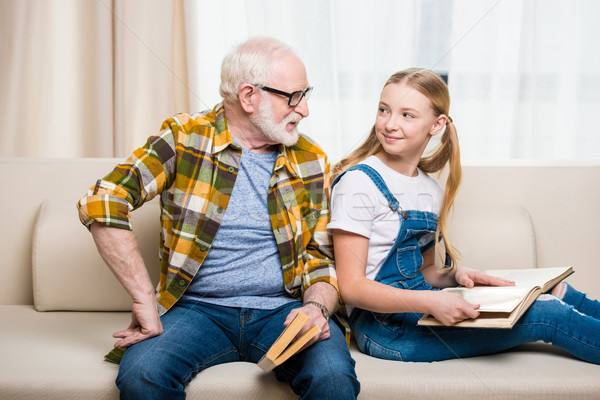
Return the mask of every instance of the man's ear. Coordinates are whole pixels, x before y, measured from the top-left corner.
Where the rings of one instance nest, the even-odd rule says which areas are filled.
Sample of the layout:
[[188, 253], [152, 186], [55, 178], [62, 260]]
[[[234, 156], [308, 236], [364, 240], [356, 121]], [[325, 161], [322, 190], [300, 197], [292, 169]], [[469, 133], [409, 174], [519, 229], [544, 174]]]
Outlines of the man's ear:
[[238, 99], [241, 106], [243, 110], [247, 113], [252, 113], [258, 110], [259, 100], [259, 95], [258, 90], [255, 86], [248, 84], [242, 84], [238, 91]]
[[446, 115], [442, 114], [438, 116], [430, 132], [430, 136], [434, 136], [444, 132], [448, 119]]

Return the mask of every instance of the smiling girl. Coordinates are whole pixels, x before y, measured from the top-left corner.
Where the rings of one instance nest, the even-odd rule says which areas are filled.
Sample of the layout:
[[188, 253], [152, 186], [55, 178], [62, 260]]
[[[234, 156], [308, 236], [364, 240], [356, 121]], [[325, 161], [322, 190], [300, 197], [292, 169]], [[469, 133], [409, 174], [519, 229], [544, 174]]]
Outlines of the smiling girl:
[[[439, 288], [460, 285], [471, 287], [476, 284], [502, 286], [515, 284], [457, 264], [457, 253], [449, 241], [446, 222], [461, 179], [460, 155], [456, 128], [448, 115], [450, 100], [447, 86], [438, 74], [429, 70], [413, 68], [396, 73], [389, 78], [381, 93], [375, 124], [365, 142], [333, 168], [332, 215], [328, 228], [333, 236], [339, 288], [349, 314], [349, 322], [360, 350], [375, 357], [407, 361], [432, 361], [493, 353], [538, 340], [550, 342], [585, 360], [600, 364], [600, 303], [588, 298], [565, 283], [558, 284], [550, 294], [542, 295], [511, 330], [418, 326], [417, 322], [424, 312], [430, 314], [448, 326], [460, 321], [478, 316], [478, 305], [469, 303], [457, 294], [442, 292]], [[447, 181], [443, 190], [428, 174], [439, 171], [449, 164]], [[444, 267], [435, 264], [435, 250], [441, 238], [445, 241], [446, 254]], [[431, 137], [441, 135], [440, 143], [430, 155], [423, 156]]]

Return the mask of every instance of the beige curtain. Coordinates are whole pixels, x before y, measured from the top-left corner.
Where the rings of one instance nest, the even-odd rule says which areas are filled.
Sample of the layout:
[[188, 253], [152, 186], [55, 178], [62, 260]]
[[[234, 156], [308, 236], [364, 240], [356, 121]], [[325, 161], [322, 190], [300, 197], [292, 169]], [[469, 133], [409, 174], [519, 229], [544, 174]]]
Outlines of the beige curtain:
[[0, 116], [4, 126], [0, 133], [0, 157], [124, 157], [133, 149], [143, 144], [147, 137], [158, 132], [161, 122], [175, 112], [188, 111], [188, 97], [182, 0], [0, 0]]

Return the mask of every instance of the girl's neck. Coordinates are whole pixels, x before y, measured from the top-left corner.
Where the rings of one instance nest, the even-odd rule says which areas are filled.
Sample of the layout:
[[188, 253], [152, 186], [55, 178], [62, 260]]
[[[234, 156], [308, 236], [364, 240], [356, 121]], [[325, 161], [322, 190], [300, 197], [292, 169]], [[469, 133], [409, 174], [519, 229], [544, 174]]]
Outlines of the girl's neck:
[[384, 164], [400, 174], [410, 177], [415, 177], [419, 175], [417, 169], [420, 158], [416, 160], [408, 160], [404, 158], [397, 156], [391, 155], [383, 150], [374, 155], [381, 160]]

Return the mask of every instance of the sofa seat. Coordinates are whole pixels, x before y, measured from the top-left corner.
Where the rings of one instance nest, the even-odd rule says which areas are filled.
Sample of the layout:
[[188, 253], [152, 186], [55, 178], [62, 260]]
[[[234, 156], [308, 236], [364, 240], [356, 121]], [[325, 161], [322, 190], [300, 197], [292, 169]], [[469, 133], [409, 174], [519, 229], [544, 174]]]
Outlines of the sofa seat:
[[[130, 312], [38, 312], [31, 305], [0, 306], [2, 325], [0, 329], [0, 398], [8, 400], [27, 399], [118, 399], [119, 394], [114, 382], [118, 371], [118, 365], [105, 361], [103, 357], [117, 340], [112, 338], [113, 333], [126, 327], [130, 321]], [[279, 399], [292, 399], [297, 398], [286, 384], [278, 381], [273, 374], [266, 374], [253, 363], [240, 362], [211, 368], [198, 375], [188, 387], [188, 399], [221, 399], [232, 398], [262, 400], [266, 398]]]
[[[395, 398], [434, 399], [596, 399], [600, 398], [600, 379], [590, 380], [591, 376], [600, 377], [600, 366], [580, 361], [562, 351], [542, 343], [521, 345], [513, 350], [489, 356], [429, 363], [407, 363], [375, 359], [359, 352], [353, 344], [351, 349], [358, 377], [362, 384], [360, 399], [390, 399]], [[118, 391], [114, 383], [118, 366], [103, 360], [102, 356], [113, 345], [112, 333], [128, 325], [130, 312], [38, 312], [30, 305], [0, 306], [3, 328], [0, 328], [0, 352], [3, 360], [0, 364], [0, 392], [2, 399], [118, 399]], [[188, 399], [295, 399], [296, 397], [285, 383], [277, 381], [273, 373], [265, 373], [253, 363], [238, 362], [209, 368], [196, 376], [187, 388]]]

